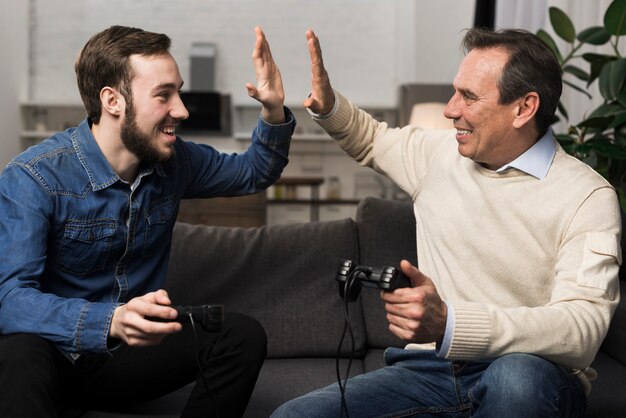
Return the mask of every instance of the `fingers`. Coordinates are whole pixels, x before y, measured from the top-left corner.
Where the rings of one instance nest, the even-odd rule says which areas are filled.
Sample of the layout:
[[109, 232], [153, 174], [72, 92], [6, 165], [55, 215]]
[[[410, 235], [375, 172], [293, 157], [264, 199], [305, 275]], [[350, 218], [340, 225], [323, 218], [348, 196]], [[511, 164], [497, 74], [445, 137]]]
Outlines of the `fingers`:
[[324, 67], [319, 39], [315, 33], [311, 29], [307, 29], [306, 34], [308, 49], [309, 50], [313, 73], [315, 75], [319, 75], [319, 71], [324, 70]]
[[430, 278], [422, 273], [418, 268], [406, 260], [401, 260], [400, 267], [402, 272], [410, 278], [414, 284], [414, 288], [401, 288], [391, 292], [382, 292], [381, 297], [385, 302], [385, 309], [387, 313], [387, 319], [390, 325], [389, 329], [396, 335], [404, 340], [421, 343], [426, 342], [440, 341], [444, 334], [447, 316], [447, 307], [440, 297], [434, 284]]
[[310, 97], [303, 102], [304, 107], [309, 109], [314, 112], [320, 114], [325, 114], [330, 112], [334, 105], [334, 96], [327, 72], [324, 65], [322, 55], [319, 39], [315, 33], [310, 29], [306, 31], [307, 44], [310, 56], [312, 79], [312, 92]]
[[269, 44], [262, 29], [258, 25], [255, 29], [256, 39], [252, 57], [256, 78], [256, 85], [250, 83], [246, 83], [246, 88], [249, 96], [263, 104], [261, 113], [264, 120], [269, 123], [279, 124], [285, 122], [285, 116], [283, 106], [285, 96], [280, 72], [273, 58]]
[[400, 268], [405, 275], [410, 278], [412, 282], [414, 287], [417, 287], [432, 284], [432, 280], [421, 272], [417, 267], [413, 265], [407, 260], [402, 260], [400, 264]]
[[256, 39], [252, 57], [254, 61], [255, 60], [259, 59], [264, 62], [269, 61], [273, 61], [270, 47], [265, 35], [265, 34], [261, 28], [257, 26], [255, 30]]
[[171, 301], [167, 292], [168, 291], [162, 290], [164, 289], [160, 289], [155, 292], [154, 293], [154, 301], [159, 305], [171, 305]]
[[431, 279], [425, 275], [416, 267], [407, 260], [402, 260], [400, 264], [401, 271], [411, 280], [413, 287], [401, 288], [395, 290], [391, 292], [385, 291], [381, 291], [381, 298], [386, 302], [390, 304], [407, 304], [416, 303], [421, 304], [431, 295], [437, 295], [437, 291]]
[[246, 88], [250, 97], [255, 98], [258, 96], [258, 91], [256, 87], [252, 84], [250, 83], [246, 83]]
[[182, 330], [182, 325], [177, 322], [160, 322], [148, 319], [151, 317], [169, 321], [175, 320], [177, 313], [171, 306], [170, 298], [165, 290], [159, 290], [130, 300], [127, 304], [119, 306], [114, 312], [109, 333], [111, 337], [119, 338], [129, 345], [139, 346], [154, 345], [161, 341], [164, 336]]

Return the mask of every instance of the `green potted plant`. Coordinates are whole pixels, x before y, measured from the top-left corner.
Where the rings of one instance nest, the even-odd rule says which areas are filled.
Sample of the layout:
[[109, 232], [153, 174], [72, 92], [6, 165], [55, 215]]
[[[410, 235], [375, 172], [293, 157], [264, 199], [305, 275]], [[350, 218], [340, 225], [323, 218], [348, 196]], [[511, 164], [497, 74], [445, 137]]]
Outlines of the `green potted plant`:
[[[558, 141], [568, 153], [586, 162], [607, 179], [617, 190], [622, 210], [626, 212], [626, 196], [624, 192], [626, 185], [626, 57], [621, 55], [618, 48], [621, 37], [626, 35], [626, 0], [614, 0], [608, 7], [605, 13], [602, 26], [593, 26], [577, 32], [570, 18], [558, 7], [549, 7], [550, 22], [555, 34], [567, 43], [568, 51], [563, 54], [550, 34], [540, 29], [537, 34], [554, 52], [561, 65], [564, 84], [590, 98], [588, 89], [596, 80], [603, 101], [598, 107], [587, 112], [581, 121], [571, 122], [564, 106], [559, 104], [557, 120], [563, 117], [569, 126], [566, 133], [555, 134]], [[583, 47], [587, 45], [596, 46], [607, 45], [610, 52], [606, 53], [585, 52]], [[582, 61], [584, 68], [577, 64]]]

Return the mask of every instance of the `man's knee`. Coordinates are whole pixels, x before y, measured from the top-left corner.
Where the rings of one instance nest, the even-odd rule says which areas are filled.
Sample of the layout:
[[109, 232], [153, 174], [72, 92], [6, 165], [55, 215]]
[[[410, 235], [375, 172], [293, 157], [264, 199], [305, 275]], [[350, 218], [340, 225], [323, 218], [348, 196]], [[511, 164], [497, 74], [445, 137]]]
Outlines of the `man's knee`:
[[14, 334], [0, 337], [0, 391], [0, 416], [55, 416], [60, 385], [57, 361], [61, 355], [53, 344], [40, 337], [28, 334]]
[[[495, 410], [499, 407], [512, 411], [518, 410], [528, 412], [530, 408], [535, 408], [539, 411], [547, 412], [550, 408], [552, 416], [558, 416], [559, 409], [575, 406], [580, 403], [584, 404], [584, 396], [580, 384], [575, 377], [562, 368], [547, 360], [537, 356], [525, 354], [511, 354], [499, 358], [492, 362], [482, 375], [479, 381], [471, 391], [472, 398], [482, 409]], [[559, 405], [560, 400], [569, 405]]]
[[542, 385], [559, 382], [562, 371], [558, 366], [542, 358], [533, 355], [521, 354], [513, 354], [501, 357], [495, 360], [487, 369], [481, 378], [481, 380], [488, 382], [491, 390], [500, 390], [509, 394], [510, 397], [519, 398], [523, 401], [527, 396], [531, 399], [535, 399], [533, 392], [541, 391]]
[[258, 354], [264, 358], [266, 354], [267, 344], [267, 336], [265, 330], [259, 321], [249, 316], [235, 313], [227, 313], [224, 325], [229, 328], [226, 332], [231, 347], [240, 347]]
[[59, 353], [55, 346], [48, 341], [38, 336], [31, 334], [11, 334], [13, 335], [0, 336], [0, 368], [5, 376], [11, 376], [11, 378], [21, 376], [32, 376], [42, 379], [50, 375], [55, 368], [55, 359]]
[[272, 413], [271, 418], [317, 418], [334, 417], [342, 415], [340, 407], [339, 395], [331, 392], [330, 387], [321, 389], [288, 401], [280, 406]]

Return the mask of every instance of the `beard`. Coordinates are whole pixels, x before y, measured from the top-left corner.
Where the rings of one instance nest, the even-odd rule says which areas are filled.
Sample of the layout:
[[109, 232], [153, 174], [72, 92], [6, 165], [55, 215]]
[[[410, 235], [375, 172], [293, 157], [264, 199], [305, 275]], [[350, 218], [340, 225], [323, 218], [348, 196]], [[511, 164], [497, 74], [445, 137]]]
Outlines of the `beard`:
[[124, 146], [142, 161], [148, 164], [153, 164], [165, 162], [172, 156], [173, 152], [160, 152], [158, 148], [154, 145], [152, 137], [142, 132], [137, 124], [135, 111], [131, 101], [128, 103], [125, 114], [125, 120], [121, 128], [121, 139]]

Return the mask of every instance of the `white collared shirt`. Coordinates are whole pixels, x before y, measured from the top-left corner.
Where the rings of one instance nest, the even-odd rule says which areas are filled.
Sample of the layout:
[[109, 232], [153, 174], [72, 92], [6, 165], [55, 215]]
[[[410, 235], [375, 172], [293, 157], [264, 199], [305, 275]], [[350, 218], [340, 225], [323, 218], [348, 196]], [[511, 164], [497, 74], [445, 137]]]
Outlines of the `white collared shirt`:
[[554, 158], [556, 151], [556, 145], [554, 137], [550, 128], [533, 146], [526, 151], [511, 162], [496, 170], [497, 173], [502, 173], [512, 168], [517, 169], [541, 180], [545, 178]]

